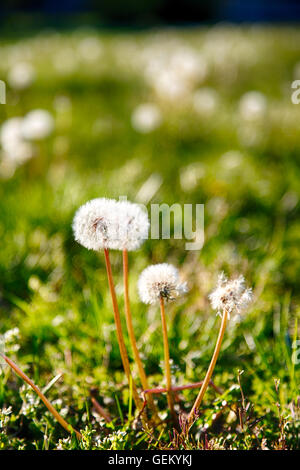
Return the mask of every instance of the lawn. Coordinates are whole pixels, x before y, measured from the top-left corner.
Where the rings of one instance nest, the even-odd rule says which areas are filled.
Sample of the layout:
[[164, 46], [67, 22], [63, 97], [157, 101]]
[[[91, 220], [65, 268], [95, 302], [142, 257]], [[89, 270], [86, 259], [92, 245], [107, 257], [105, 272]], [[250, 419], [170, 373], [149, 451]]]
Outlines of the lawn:
[[[34, 381], [64, 418], [84, 435], [81, 441], [67, 434], [32, 390], [3, 363], [0, 378], [0, 449], [115, 449], [299, 449], [300, 409], [299, 323], [300, 233], [300, 106], [291, 102], [293, 80], [300, 79], [300, 31], [296, 27], [220, 26], [195, 29], [171, 29], [140, 32], [100, 32], [88, 27], [66, 32], [46, 30], [23, 37], [0, 37], [0, 77], [6, 84], [6, 104], [0, 104], [1, 142], [0, 171], [0, 326], [4, 352]], [[151, 387], [165, 387], [162, 337], [159, 308], [141, 303], [136, 286], [140, 274], [149, 264], [168, 262], [177, 267], [190, 292], [166, 306], [173, 384], [178, 386], [201, 381], [205, 375], [217, 338], [221, 319], [211, 307], [208, 297], [223, 270], [230, 278], [242, 274], [253, 291], [253, 302], [239, 321], [230, 320], [212, 379], [218, 391], [209, 387], [189, 435], [172, 429], [165, 394], [155, 395], [162, 423], [154, 428], [141, 421], [135, 409], [119, 353], [103, 254], [89, 251], [73, 240], [72, 221], [76, 210], [88, 200], [102, 196], [119, 199], [119, 195], [143, 204], [204, 204], [205, 240], [202, 250], [186, 251], [185, 239], [147, 240], [138, 251], [129, 253], [131, 307], [138, 346]], [[28, 113], [42, 108], [49, 131], [25, 138], [20, 148], [11, 150], [9, 131], [2, 130], [10, 118], [27, 119], [28, 132], [34, 132]], [[122, 282], [122, 255], [117, 251], [110, 253], [116, 289], [134, 379], [141, 388], [126, 331]], [[176, 409], [179, 415], [189, 412], [199, 390], [186, 388], [177, 395]], [[107, 423], [92, 404], [93, 396], [112, 419]]]

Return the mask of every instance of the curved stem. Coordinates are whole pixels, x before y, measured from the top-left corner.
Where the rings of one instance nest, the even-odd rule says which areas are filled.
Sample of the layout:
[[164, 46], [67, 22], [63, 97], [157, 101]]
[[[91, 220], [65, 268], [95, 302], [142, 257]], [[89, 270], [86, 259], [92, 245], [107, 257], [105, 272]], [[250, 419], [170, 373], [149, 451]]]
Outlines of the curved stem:
[[[143, 389], [144, 390], [148, 389], [149, 387], [148, 381], [146, 375], [140, 356], [137, 346], [133, 327], [129, 296], [128, 268], [128, 254], [127, 250], [123, 250], [123, 270], [124, 290], [125, 312], [126, 321], [129, 338], [130, 340], [134, 358], [137, 365], [139, 374]], [[152, 396], [148, 399], [149, 405], [153, 412], [157, 413]]]
[[10, 359], [2, 353], [0, 354], [6, 362], [25, 382], [31, 386], [31, 387], [37, 394], [51, 413], [65, 430], [72, 434], [74, 432], [78, 439], [82, 439], [82, 435], [77, 431], [69, 424], [63, 418], [57, 411], [50, 402], [39, 389], [23, 371]]
[[104, 249], [104, 253], [107, 273], [109, 285], [112, 301], [118, 341], [120, 353], [123, 365], [124, 370], [129, 384], [132, 383], [133, 398], [138, 409], [142, 409], [142, 402], [138, 394], [135, 383], [132, 378], [127, 352], [124, 340], [121, 323], [120, 315], [118, 307], [114, 284], [112, 274], [111, 264], [110, 262], [108, 249]]
[[169, 347], [168, 343], [167, 326], [166, 321], [164, 301], [163, 297], [160, 297], [160, 306], [162, 326], [163, 334], [164, 352], [165, 374], [166, 380], [167, 396], [168, 404], [170, 411], [171, 417], [175, 424], [176, 422], [176, 414], [174, 409], [172, 389], [170, 362]]
[[[203, 382], [202, 380], [201, 382], [197, 382], [180, 386], [172, 386], [171, 391], [176, 392], [182, 391], [188, 389], [200, 388], [202, 386]], [[143, 395], [145, 399], [146, 395], [149, 394], [157, 394], [166, 393], [167, 389], [166, 388], [158, 387], [159, 388], [148, 389], [143, 391]], [[212, 386], [217, 393], [221, 394], [224, 392], [220, 389], [210, 380], [209, 384]]]
[[221, 324], [218, 337], [213, 355], [203, 383], [188, 418], [188, 421], [191, 427], [196, 412], [201, 403], [209, 383], [215, 367], [220, 350], [224, 334], [226, 327], [228, 316], [228, 311], [224, 310]]
[[107, 423], [112, 421], [110, 416], [98, 402], [95, 397], [91, 396], [91, 401], [95, 409], [100, 416], [104, 418]]

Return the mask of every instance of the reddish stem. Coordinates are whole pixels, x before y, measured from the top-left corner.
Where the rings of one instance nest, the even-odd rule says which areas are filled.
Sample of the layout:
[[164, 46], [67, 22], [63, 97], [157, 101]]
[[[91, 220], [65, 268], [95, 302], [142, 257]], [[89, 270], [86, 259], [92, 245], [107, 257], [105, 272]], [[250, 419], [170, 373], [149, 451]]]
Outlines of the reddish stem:
[[71, 433], [75, 433], [78, 439], [82, 439], [82, 435], [69, 424], [63, 418], [57, 411], [49, 401], [40, 390], [22, 370], [10, 359], [2, 353], [0, 353], [3, 358], [6, 362], [25, 382], [31, 386], [31, 387], [37, 394], [43, 402], [48, 409], [64, 429]]
[[110, 416], [98, 402], [95, 397], [91, 396], [91, 401], [94, 407], [98, 414], [104, 418], [106, 422], [111, 422], [111, 418]]

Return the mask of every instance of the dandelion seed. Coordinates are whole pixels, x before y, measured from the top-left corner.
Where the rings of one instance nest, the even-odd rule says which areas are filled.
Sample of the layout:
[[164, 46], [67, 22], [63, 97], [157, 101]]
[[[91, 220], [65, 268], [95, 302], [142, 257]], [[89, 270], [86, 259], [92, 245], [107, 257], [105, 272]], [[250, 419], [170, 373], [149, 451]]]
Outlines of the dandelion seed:
[[216, 289], [209, 295], [209, 297], [213, 309], [217, 310], [219, 314], [225, 310], [227, 311], [229, 315], [235, 310], [238, 314], [248, 306], [252, 299], [252, 289], [246, 288], [245, 284], [245, 280], [243, 276], [240, 276], [236, 279], [232, 280], [228, 280], [224, 273], [221, 273], [219, 276]]
[[147, 304], [151, 304], [159, 302], [160, 298], [163, 298], [167, 300], [173, 300], [182, 294], [187, 293], [187, 284], [180, 282], [178, 270], [173, 266], [164, 262], [163, 264], [151, 265], [143, 271], [139, 279], [138, 286], [139, 294], [142, 301]]

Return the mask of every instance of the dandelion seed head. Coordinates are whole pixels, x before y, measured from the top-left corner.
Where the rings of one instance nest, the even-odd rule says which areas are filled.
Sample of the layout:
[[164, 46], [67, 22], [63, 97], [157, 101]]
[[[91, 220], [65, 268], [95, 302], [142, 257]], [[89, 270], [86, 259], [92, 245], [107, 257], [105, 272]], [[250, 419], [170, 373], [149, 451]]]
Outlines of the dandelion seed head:
[[75, 239], [79, 243], [88, 249], [98, 251], [107, 248], [111, 248], [111, 240], [114, 229], [114, 217], [117, 205], [117, 201], [112, 199], [100, 198], [92, 199], [79, 208], [75, 215], [72, 225]]
[[131, 251], [137, 250], [148, 237], [149, 225], [149, 221], [147, 212], [141, 208], [138, 204], [127, 201], [119, 201], [117, 204], [117, 212], [116, 217], [118, 226], [115, 239], [111, 247], [115, 249]]
[[126, 201], [117, 201], [113, 199], [99, 198], [88, 202], [80, 208], [75, 215], [73, 223], [73, 228], [75, 239], [88, 249], [92, 249], [97, 251], [107, 248], [111, 249], [132, 251], [138, 249], [148, 236], [149, 222], [147, 212], [142, 209], [139, 205]]
[[238, 278], [232, 280], [228, 280], [224, 273], [221, 273], [218, 278], [217, 287], [209, 296], [210, 301], [213, 309], [217, 310], [219, 314], [225, 310], [230, 314], [235, 310], [238, 314], [247, 307], [252, 300], [252, 289], [246, 287], [245, 280], [243, 276], [239, 276]]
[[188, 289], [186, 283], [181, 283], [178, 271], [175, 267], [166, 263], [148, 266], [142, 273], [138, 282], [138, 289], [141, 300], [147, 304], [152, 304], [158, 302], [162, 296], [165, 300], [173, 300], [182, 294], [186, 293]]

